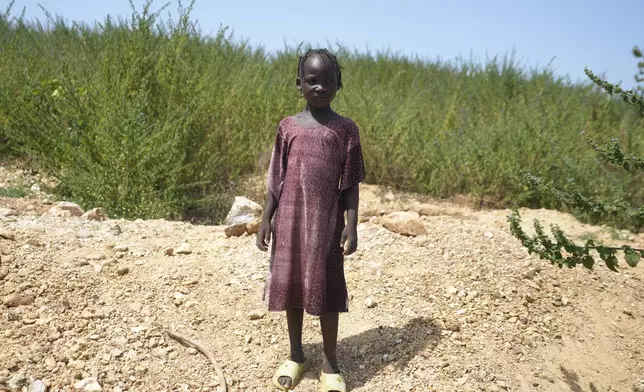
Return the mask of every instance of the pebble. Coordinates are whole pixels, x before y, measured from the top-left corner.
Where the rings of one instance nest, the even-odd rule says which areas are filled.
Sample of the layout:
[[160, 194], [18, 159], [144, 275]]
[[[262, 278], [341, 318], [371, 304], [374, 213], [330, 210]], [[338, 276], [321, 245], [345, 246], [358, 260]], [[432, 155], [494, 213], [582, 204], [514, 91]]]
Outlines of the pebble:
[[455, 287], [453, 286], [449, 286], [445, 291], [447, 296], [450, 297], [454, 296], [454, 295], [458, 294], [459, 290]]
[[195, 348], [193, 347], [189, 347], [186, 352], [190, 355], [194, 355], [198, 354], [199, 351]]
[[455, 332], [459, 332], [460, 330], [460, 324], [458, 321], [451, 319], [450, 320], [446, 320], [444, 323], [444, 328], [449, 331]]
[[45, 392], [47, 391], [47, 387], [44, 382], [40, 380], [35, 380], [29, 387], [27, 391], [28, 392]]
[[248, 318], [253, 321], [262, 319], [265, 317], [265, 313], [261, 311], [255, 310], [248, 313]]
[[27, 380], [24, 374], [18, 373], [20, 374], [16, 374], [9, 379], [6, 384], [9, 389], [10, 390], [14, 391], [18, 391], [22, 389], [27, 383]]
[[161, 359], [165, 359], [167, 353], [165, 348], [158, 347], [156, 348], [155, 348], [151, 351], [151, 355], [157, 358]]
[[377, 306], [377, 302], [371, 297], [368, 297], [365, 301], [365, 305], [366, 307], [372, 309], [370, 308], [374, 308]]
[[5, 229], [0, 228], [0, 239], [4, 239], [8, 240], [15, 241], [16, 239], [15, 235], [11, 232]]
[[7, 208], [0, 208], [0, 218], [5, 218], [13, 216], [16, 216], [17, 214], [14, 210]]
[[644, 392], [644, 379], [640, 380], [633, 385], [633, 392]]
[[74, 388], [79, 391], [88, 392], [98, 392], [102, 391], [102, 387], [94, 377], [89, 377], [79, 381], [74, 384]]
[[120, 253], [124, 253], [129, 251], [129, 246], [127, 245], [118, 245], [113, 248], [113, 251]]
[[129, 273], [130, 271], [131, 270], [127, 267], [121, 267], [117, 269], [116, 274], [120, 276], [123, 276]]
[[184, 242], [175, 250], [175, 253], [181, 255], [187, 255], [192, 253], [192, 251], [188, 243]]
[[28, 295], [16, 293], [12, 294], [8, 295], [3, 298], [3, 303], [6, 307], [10, 307], [28, 306], [33, 304], [36, 298], [32, 295]]

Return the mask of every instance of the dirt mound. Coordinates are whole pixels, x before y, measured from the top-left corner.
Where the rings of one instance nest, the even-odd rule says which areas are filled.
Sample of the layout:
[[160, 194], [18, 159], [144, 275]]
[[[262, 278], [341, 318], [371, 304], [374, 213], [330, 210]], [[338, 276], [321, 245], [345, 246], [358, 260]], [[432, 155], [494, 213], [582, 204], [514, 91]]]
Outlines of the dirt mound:
[[[580, 268], [562, 271], [529, 255], [507, 231], [506, 211], [473, 211], [456, 203], [438, 202], [409, 195], [397, 195], [377, 187], [362, 187], [363, 222], [359, 226], [359, 251], [345, 262], [350, 297], [350, 312], [341, 318], [340, 359], [351, 391], [628, 391], [644, 374], [644, 351], [642, 269], [626, 269], [618, 275], [600, 266], [591, 272]], [[268, 266], [267, 255], [256, 250], [253, 237], [226, 238], [222, 227], [196, 226], [179, 222], [109, 220], [100, 222], [79, 218], [41, 217], [50, 207], [37, 199], [0, 199], [0, 207], [12, 208], [17, 214], [0, 219], [0, 230], [14, 239], [0, 239], [0, 292], [2, 299], [0, 326], [0, 388], [22, 390], [38, 379], [49, 385], [49, 391], [97, 390], [99, 384], [103, 391], [217, 391], [218, 377], [206, 358], [170, 339], [164, 331], [172, 329], [205, 343], [216, 355], [232, 391], [274, 391], [268, 384], [273, 372], [289, 352], [285, 318], [280, 314], [267, 313], [260, 294]], [[414, 237], [395, 234], [382, 227], [378, 218], [391, 211], [416, 210], [428, 234]], [[581, 225], [570, 216], [550, 211], [524, 211], [526, 222], [538, 214], [547, 222], [555, 221], [575, 235], [614, 239], [602, 228]], [[306, 352], [315, 361], [321, 361], [321, 336], [316, 318], [305, 319]], [[318, 366], [313, 366], [297, 391], [315, 391]], [[631, 238], [633, 244], [641, 243], [641, 236]]]

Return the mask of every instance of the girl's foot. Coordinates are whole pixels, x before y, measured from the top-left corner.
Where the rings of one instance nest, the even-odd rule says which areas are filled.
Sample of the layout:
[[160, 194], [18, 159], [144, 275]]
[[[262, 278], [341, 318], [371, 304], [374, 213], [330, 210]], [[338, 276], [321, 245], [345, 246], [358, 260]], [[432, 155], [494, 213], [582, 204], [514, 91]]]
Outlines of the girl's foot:
[[[292, 352], [290, 360], [299, 364], [305, 364], [306, 360], [303, 350], [298, 352]], [[287, 376], [282, 376], [278, 378], [278, 382], [283, 388], [289, 389], [294, 385], [294, 381], [291, 377]]]
[[337, 358], [329, 358], [325, 355], [323, 359], [322, 368], [322, 372], [328, 374], [337, 374], [339, 373], [339, 369], [338, 365]]

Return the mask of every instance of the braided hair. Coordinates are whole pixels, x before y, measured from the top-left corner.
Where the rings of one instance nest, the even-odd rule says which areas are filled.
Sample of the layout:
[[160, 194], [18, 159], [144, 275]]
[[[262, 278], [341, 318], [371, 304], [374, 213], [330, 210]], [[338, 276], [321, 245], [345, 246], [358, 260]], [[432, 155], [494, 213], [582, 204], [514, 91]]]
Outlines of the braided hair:
[[331, 53], [326, 49], [309, 49], [304, 55], [299, 57], [298, 68], [298, 77], [301, 77], [303, 72], [303, 66], [306, 60], [311, 56], [316, 55], [320, 57], [325, 64], [329, 64], [330, 63], [333, 67], [336, 74], [337, 80], [338, 90], [342, 89], [342, 74], [341, 72], [342, 68], [339, 63], [335, 55]]

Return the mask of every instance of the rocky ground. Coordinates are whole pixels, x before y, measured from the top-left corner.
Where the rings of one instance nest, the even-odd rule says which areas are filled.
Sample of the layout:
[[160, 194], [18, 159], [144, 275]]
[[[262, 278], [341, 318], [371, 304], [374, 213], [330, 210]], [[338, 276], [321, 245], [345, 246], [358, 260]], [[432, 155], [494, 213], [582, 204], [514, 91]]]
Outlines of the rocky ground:
[[[506, 211], [474, 211], [459, 204], [427, 200], [411, 195], [393, 194], [377, 187], [363, 186], [362, 191], [359, 251], [345, 261], [350, 296], [350, 312], [341, 318], [340, 347], [341, 366], [352, 391], [632, 391], [644, 376], [643, 266], [616, 274], [601, 266], [592, 271], [579, 268], [561, 270], [530, 256], [507, 231]], [[217, 374], [205, 357], [169, 338], [166, 330], [178, 331], [209, 346], [224, 371], [230, 391], [273, 391], [268, 382], [275, 368], [289, 355], [284, 315], [267, 313], [260, 296], [268, 265], [267, 255], [254, 248], [254, 236], [226, 237], [224, 228], [158, 220], [150, 221], [100, 220], [100, 214], [81, 218], [69, 213], [48, 213], [57, 203], [36, 191], [23, 198], [0, 198], [0, 348], [0, 390], [27, 391], [217, 391]], [[536, 216], [548, 223], [555, 222], [574, 236], [612, 243], [621, 237], [634, 246], [644, 246], [644, 237], [581, 224], [565, 213], [525, 210], [525, 222]], [[321, 336], [317, 319], [309, 317], [305, 323], [306, 351], [316, 365], [321, 359]], [[380, 217], [385, 213], [407, 210], [401, 218], [414, 220], [412, 237], [398, 234], [400, 227]], [[8, 167], [0, 166], [0, 188], [25, 179]], [[296, 391], [315, 391], [319, 366], [312, 367]]]

